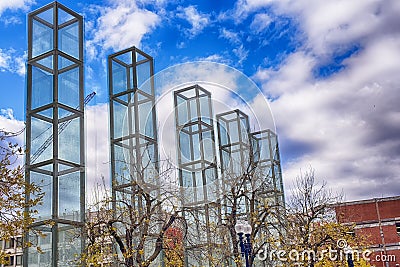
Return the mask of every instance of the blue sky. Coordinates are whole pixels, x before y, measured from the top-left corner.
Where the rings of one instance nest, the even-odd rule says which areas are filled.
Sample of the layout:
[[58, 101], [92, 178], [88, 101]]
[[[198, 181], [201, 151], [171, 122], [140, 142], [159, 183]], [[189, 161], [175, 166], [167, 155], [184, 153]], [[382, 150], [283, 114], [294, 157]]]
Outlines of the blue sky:
[[[85, 89], [88, 94], [94, 90], [98, 94], [87, 109], [87, 145], [105, 153], [91, 152], [87, 163], [96, 166], [87, 171], [89, 178], [108, 174], [105, 162], [107, 162], [107, 87], [106, 56], [114, 52], [135, 45], [155, 58], [155, 71], [159, 72], [173, 65], [192, 61], [207, 60], [225, 64], [242, 72], [253, 80], [269, 100], [280, 141], [285, 186], [288, 191], [294, 177], [311, 166], [316, 169], [317, 178], [326, 180], [334, 191], [343, 191], [347, 200], [396, 195], [400, 195], [400, 106], [400, 81], [398, 77], [400, 70], [400, 2], [396, 0], [372, 0], [356, 1], [334, 0], [257, 0], [211, 1], [124, 0], [104, 1], [65, 1], [60, 2], [85, 16], [85, 56], [86, 72]], [[40, 0], [20, 0], [10, 1], [0, 0], [0, 129], [17, 130], [23, 127], [24, 113], [26, 42], [26, 14], [48, 3]], [[252, 104], [255, 109], [262, 109], [255, 98]]]

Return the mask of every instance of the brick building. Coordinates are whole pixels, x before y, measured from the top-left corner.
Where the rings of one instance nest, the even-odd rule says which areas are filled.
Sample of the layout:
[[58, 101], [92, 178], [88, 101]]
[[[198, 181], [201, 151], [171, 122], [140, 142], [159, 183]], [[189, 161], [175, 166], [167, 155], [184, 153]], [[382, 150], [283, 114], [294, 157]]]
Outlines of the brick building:
[[400, 265], [400, 196], [394, 197], [380, 198], [342, 203], [335, 206], [337, 220], [341, 223], [355, 223], [355, 234], [365, 237], [373, 253], [370, 258], [371, 264], [377, 267], [395, 267]]

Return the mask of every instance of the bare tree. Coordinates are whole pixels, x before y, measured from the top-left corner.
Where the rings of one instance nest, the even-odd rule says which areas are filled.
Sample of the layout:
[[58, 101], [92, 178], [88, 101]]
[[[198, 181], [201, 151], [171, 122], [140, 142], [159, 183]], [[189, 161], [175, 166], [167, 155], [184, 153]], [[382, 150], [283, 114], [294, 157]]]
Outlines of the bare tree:
[[[183, 236], [186, 232], [185, 221], [181, 215], [182, 211], [178, 205], [176, 188], [169, 188], [161, 185], [154, 188], [137, 177], [143, 177], [150, 167], [146, 163], [145, 167], [135, 165], [129, 185], [120, 189], [112, 194], [108, 193], [102, 193], [103, 198], [95, 202], [88, 213], [86, 228], [88, 243], [87, 251], [82, 257], [82, 264], [90, 264], [98, 266], [113, 262], [123, 266], [149, 266], [159, 260], [164, 251], [168, 262], [178, 262], [178, 257], [182, 255], [181, 251], [182, 247], [178, 245], [172, 246], [171, 233], [179, 233]], [[157, 171], [157, 178], [166, 181], [171, 171], [171, 167], [167, 163], [164, 171]], [[167, 253], [173, 250], [177, 253]]]
[[270, 168], [263, 168], [251, 160], [240, 163], [242, 172], [238, 176], [236, 172], [225, 172], [224, 179], [225, 189], [221, 200], [222, 204], [222, 225], [223, 231], [228, 237], [226, 241], [229, 245], [225, 247], [225, 266], [242, 266], [244, 261], [240, 256], [238, 235], [235, 231], [235, 225], [241, 220], [247, 220], [252, 228], [250, 239], [252, 242], [251, 254], [249, 258], [249, 265], [253, 266], [256, 260], [256, 256], [260, 251], [273, 246], [278, 243], [282, 237], [282, 232], [284, 220], [284, 204], [276, 199], [278, 195], [273, 185]]
[[[287, 235], [284, 248], [288, 251], [295, 250], [302, 256], [294, 260], [288, 258], [289, 262], [295, 266], [301, 263], [304, 266], [331, 266], [329, 263], [323, 261], [327, 259], [318, 258], [322, 250], [330, 248], [342, 249], [336, 244], [340, 240], [345, 240], [354, 247], [362, 245], [363, 241], [351, 234], [354, 230], [354, 225], [342, 225], [336, 221], [333, 204], [340, 202], [342, 199], [342, 195], [333, 193], [326, 185], [325, 181], [320, 184], [316, 182], [314, 169], [310, 168], [307, 172], [302, 173], [295, 179], [294, 186], [288, 205], [288, 222], [286, 231]], [[346, 257], [337, 260], [337, 265], [331, 265], [333, 266], [346, 266]]]

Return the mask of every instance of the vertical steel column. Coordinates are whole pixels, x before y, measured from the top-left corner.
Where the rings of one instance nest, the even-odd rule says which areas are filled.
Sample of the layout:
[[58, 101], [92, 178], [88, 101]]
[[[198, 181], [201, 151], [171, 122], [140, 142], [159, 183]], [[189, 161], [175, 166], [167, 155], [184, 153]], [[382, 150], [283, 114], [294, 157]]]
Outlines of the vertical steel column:
[[215, 243], [210, 236], [211, 226], [212, 222], [216, 224], [220, 218], [220, 208], [217, 202], [218, 187], [216, 187], [217, 171], [213, 117], [211, 101], [211, 94], [200, 86], [194, 85], [174, 92], [174, 98], [176, 129], [176, 134], [178, 142], [178, 154], [179, 182], [182, 189], [182, 203], [183, 207], [190, 207], [193, 211], [184, 214], [189, 228], [188, 230], [185, 247], [185, 256], [186, 266], [197, 266], [210, 264], [207, 258], [200, 256], [206, 253]]
[[113, 210], [118, 212], [118, 200], [130, 201], [131, 205], [141, 211], [142, 200], [134, 193], [136, 186], [152, 191], [159, 189], [160, 182], [158, 178], [159, 161], [157, 139], [154, 80], [153, 58], [135, 47], [132, 47], [111, 55], [108, 58], [110, 124], [112, 192], [113, 204]]
[[[35, 207], [37, 211], [36, 218], [27, 237], [32, 244], [41, 248], [44, 253], [39, 253], [34, 246], [24, 250], [24, 266], [74, 266], [75, 255], [80, 255], [85, 241], [80, 236], [85, 217], [85, 173], [84, 118], [83, 57], [83, 17], [59, 3], [55, 2], [38, 9], [28, 15], [28, 56], [27, 73], [26, 142], [27, 151], [26, 162], [26, 181], [35, 183], [40, 186], [44, 195], [43, 204]], [[35, 235], [35, 231], [40, 231], [44, 235]]]

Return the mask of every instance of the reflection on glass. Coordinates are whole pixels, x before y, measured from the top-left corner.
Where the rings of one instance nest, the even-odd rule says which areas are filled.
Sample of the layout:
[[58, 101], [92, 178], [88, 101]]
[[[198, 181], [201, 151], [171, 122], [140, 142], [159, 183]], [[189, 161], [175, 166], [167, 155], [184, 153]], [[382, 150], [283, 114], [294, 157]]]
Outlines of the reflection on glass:
[[59, 130], [59, 140], [58, 144], [59, 154], [59, 158], [68, 161], [79, 164], [80, 162], [80, 123], [79, 118], [75, 118], [75, 119], [64, 122], [65, 123], [58, 127], [65, 127], [61, 134]]
[[141, 64], [137, 66], [136, 70], [137, 74], [137, 87], [148, 94], [152, 94], [151, 89], [150, 83], [148, 81], [145, 85], [145, 83], [150, 77], [150, 61], [148, 61], [146, 62]]
[[[31, 122], [31, 152], [30, 150], [31, 163], [36, 163], [51, 159], [53, 156], [53, 148], [51, 144], [53, 133], [52, 128], [53, 130], [52, 124], [46, 121], [32, 117]], [[49, 112], [52, 112], [52, 109], [49, 109]], [[48, 144], [48, 140], [50, 141]]]
[[127, 72], [125, 67], [114, 61], [112, 63], [112, 83], [113, 93], [116, 94], [124, 91], [128, 89], [127, 80]]
[[33, 20], [32, 37], [32, 57], [35, 57], [49, 51], [53, 49], [53, 29], [35, 20]]
[[41, 205], [38, 205], [33, 208], [34, 209], [38, 211], [36, 215], [35, 213], [35, 218], [38, 220], [43, 220], [50, 219], [52, 214], [52, 189], [53, 187], [52, 176], [47, 175], [31, 171], [30, 174], [30, 182], [40, 187], [41, 189], [41, 193], [45, 193], [44, 194]]
[[59, 204], [59, 217], [65, 219], [69, 220], [80, 221], [80, 172], [74, 172], [65, 175], [59, 176], [59, 194], [58, 198]]
[[78, 67], [73, 69], [66, 72], [61, 73], [58, 77], [58, 86], [59, 102], [75, 109], [79, 107], [79, 69]]
[[79, 229], [73, 226], [65, 224], [58, 224], [58, 267], [67, 267], [78, 266], [76, 261], [79, 256], [81, 252], [81, 237], [80, 239], [81, 234]]
[[53, 101], [53, 77], [50, 73], [33, 66], [32, 67], [32, 109], [34, 109], [50, 103]]
[[79, 59], [79, 26], [78, 22], [77, 22], [60, 29], [58, 33], [59, 39], [59, 50], [67, 54], [76, 58], [77, 59]]

